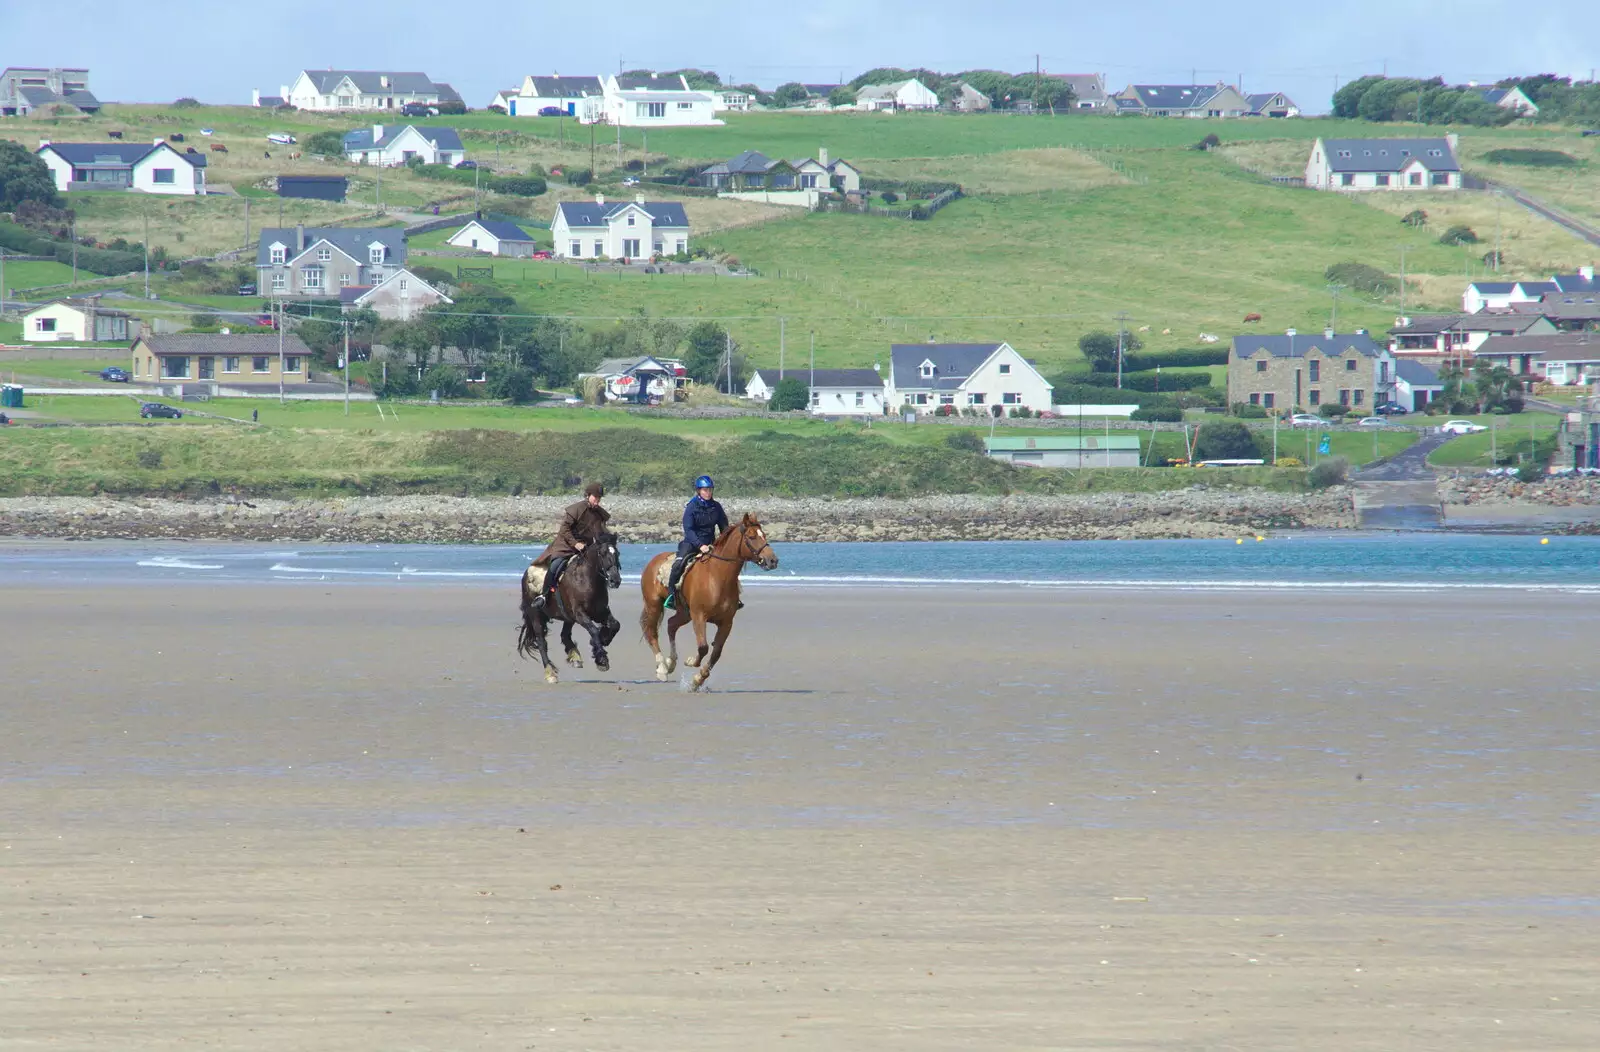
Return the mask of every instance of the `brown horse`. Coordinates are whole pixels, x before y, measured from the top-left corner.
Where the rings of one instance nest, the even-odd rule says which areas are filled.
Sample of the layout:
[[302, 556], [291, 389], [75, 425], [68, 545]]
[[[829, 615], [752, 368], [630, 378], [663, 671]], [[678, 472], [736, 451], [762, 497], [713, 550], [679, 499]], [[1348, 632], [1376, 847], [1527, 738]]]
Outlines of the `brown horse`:
[[558, 673], [548, 654], [547, 629], [551, 622], [562, 621], [561, 640], [569, 666], [582, 667], [583, 662], [572, 635], [575, 623], [589, 632], [593, 659], [598, 670], [610, 670], [609, 658], [605, 648], [620, 630], [621, 624], [612, 615], [609, 604], [609, 589], [619, 588], [622, 584], [616, 535], [605, 531], [571, 559], [561, 575], [554, 594], [541, 606], [533, 602], [544, 588], [546, 568], [530, 565], [520, 584], [522, 623], [519, 629], [517, 650], [523, 657], [540, 659], [547, 683], [558, 683]]
[[[745, 562], [754, 562], [764, 570], [776, 569], [779, 561], [756, 517], [748, 514], [721, 534], [708, 554], [701, 555], [679, 581], [679, 600], [667, 624], [669, 656], [662, 655], [659, 639], [659, 629], [673, 552], [660, 553], [647, 564], [640, 578], [644, 604], [640, 624], [655, 659], [657, 680], [666, 681], [677, 665], [676, 632], [686, 623], [692, 621], [697, 642], [697, 654], [683, 659], [686, 666], [699, 668], [690, 685], [696, 691], [705, 683], [721, 654], [731, 632], [740, 597], [739, 576]], [[717, 625], [715, 642], [708, 649], [706, 624]]]

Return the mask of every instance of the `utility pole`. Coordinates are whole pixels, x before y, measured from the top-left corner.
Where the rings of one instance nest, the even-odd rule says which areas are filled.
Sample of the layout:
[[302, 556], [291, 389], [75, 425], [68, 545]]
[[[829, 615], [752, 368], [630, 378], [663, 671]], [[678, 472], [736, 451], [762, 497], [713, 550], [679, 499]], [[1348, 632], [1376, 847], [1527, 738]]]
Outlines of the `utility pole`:
[[810, 373], [808, 386], [807, 407], [809, 413], [811, 402], [812, 392], [814, 389], [814, 378], [815, 368], [814, 363], [815, 341], [815, 334], [813, 329], [810, 334]]
[[1405, 268], [1405, 253], [1406, 249], [1403, 244], [1400, 249], [1400, 274], [1399, 278], [1400, 300], [1400, 314], [1403, 318], [1405, 311], [1405, 299], [1406, 291]]
[[76, 236], [76, 221], [75, 214], [71, 224], [72, 252], [72, 279], [71, 283], [75, 287], [77, 280], [77, 265], [78, 243]]
[[150, 297], [149, 282], [149, 251], [148, 214], [146, 210], [143, 214], [144, 238], [144, 286], [145, 298], [148, 302]]
[[1337, 283], [1332, 283], [1327, 286], [1327, 290], [1330, 294], [1331, 298], [1331, 307], [1330, 328], [1337, 332], [1337, 303], [1343, 288], [1343, 286]]
[[1117, 365], [1117, 388], [1121, 388], [1122, 384], [1125, 332], [1126, 324], [1130, 317], [1128, 313], [1124, 311], [1114, 316], [1118, 324]]
[[349, 322], [347, 318], [343, 321], [344, 337], [344, 343], [342, 364], [343, 365], [345, 390], [344, 394], [344, 415], [348, 417], [350, 408], [349, 398], [350, 390], [349, 380], [350, 364], [349, 333]]
[[593, 178], [596, 166], [596, 131], [594, 122], [591, 121], [590, 125], [591, 135], [591, 164], [590, 168], [591, 178]]
[[244, 197], [244, 238], [241, 246], [248, 246], [250, 238], [250, 197]]
[[1501, 267], [1501, 205], [1503, 198], [1503, 192], [1496, 189], [1495, 194], [1496, 209], [1495, 216], [1494, 269], [1498, 274]]
[[780, 316], [779, 320], [780, 326], [780, 358], [779, 381], [781, 382], [784, 376], [785, 348], [785, 331], [786, 319]]
[[281, 405], [285, 404], [284, 373], [284, 303], [280, 297], [277, 302], [278, 310], [278, 363], [279, 367], [278, 384]]
[[0, 317], [4, 314], [6, 305], [5, 300], [6, 287], [4, 277], [4, 264], [5, 250], [3, 246], [0, 246]]
[[725, 367], [727, 379], [727, 389], [726, 393], [732, 395], [732, 381], [731, 360], [732, 346], [731, 333], [725, 333]]

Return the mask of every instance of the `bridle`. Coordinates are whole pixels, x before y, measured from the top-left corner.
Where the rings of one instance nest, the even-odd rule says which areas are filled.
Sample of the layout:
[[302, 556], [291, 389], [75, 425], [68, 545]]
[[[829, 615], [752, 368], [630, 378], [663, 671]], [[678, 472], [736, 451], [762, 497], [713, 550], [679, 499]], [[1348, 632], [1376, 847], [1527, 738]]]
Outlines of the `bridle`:
[[710, 558], [720, 561], [733, 562], [756, 561], [762, 551], [770, 549], [770, 542], [763, 536], [762, 544], [758, 547], [752, 546], [749, 527], [742, 523], [737, 528], [742, 536], [742, 545], [743, 551], [740, 557], [736, 558], [722, 555], [714, 550], [705, 554]]

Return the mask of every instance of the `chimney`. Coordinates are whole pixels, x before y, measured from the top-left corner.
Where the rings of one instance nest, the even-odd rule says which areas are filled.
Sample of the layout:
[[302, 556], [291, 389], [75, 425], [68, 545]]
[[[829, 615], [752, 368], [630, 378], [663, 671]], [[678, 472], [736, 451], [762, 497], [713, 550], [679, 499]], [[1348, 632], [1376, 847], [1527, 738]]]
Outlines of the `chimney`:
[[1366, 336], [1369, 335], [1369, 331], [1364, 328], [1358, 328], [1354, 331], [1356, 335]]
[[384, 132], [384, 125], [380, 124], [374, 124], [372, 127], [374, 145], [376, 145], [382, 137]]
[[296, 226], [296, 254], [302, 253], [305, 249], [306, 243], [305, 227], [303, 223]]
[[388, 75], [380, 75], [380, 88], [387, 90], [390, 86], [390, 79]]
[[1286, 335], [1291, 336], [1291, 337], [1297, 335], [1297, 330], [1293, 328], [1288, 328], [1290, 329], [1286, 329]]
[[158, 137], [152, 140], [154, 146], [159, 146], [164, 144], [164, 139]]
[[39, 142], [39, 147], [41, 149], [47, 146], [51, 145], [51, 140], [47, 139], [40, 139]]
[[280, 85], [280, 98], [287, 102], [290, 94], [288, 85]]
[[817, 160], [819, 164], [824, 167], [829, 166], [829, 151], [826, 147], [819, 149]]
[[645, 196], [641, 193], [637, 193], [635, 199], [636, 203], [641, 206], [645, 204]]
[[605, 200], [604, 195], [601, 193], [596, 193], [595, 200], [598, 205], [605, 205]]
[[252, 106], [259, 107], [261, 95], [259, 89], [252, 89]]
[[1457, 133], [1451, 132], [1446, 134], [1445, 138], [1453, 153], [1458, 149], [1459, 138]]
[[1324, 329], [1324, 335], [1326, 339], [1331, 341], [1334, 337], [1335, 331], [1330, 327]]
[[1578, 274], [1587, 281], [1593, 282], [1594, 278], [1594, 269], [1593, 265], [1587, 265], [1578, 267]]

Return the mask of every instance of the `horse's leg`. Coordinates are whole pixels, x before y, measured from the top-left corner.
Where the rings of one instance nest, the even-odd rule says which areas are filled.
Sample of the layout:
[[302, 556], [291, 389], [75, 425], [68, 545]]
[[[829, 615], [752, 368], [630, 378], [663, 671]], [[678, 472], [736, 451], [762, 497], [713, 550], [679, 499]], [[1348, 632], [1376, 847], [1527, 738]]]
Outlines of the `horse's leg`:
[[669, 648], [669, 653], [665, 663], [664, 671], [658, 670], [658, 678], [665, 679], [676, 669], [679, 658], [676, 642], [676, 634], [689, 620], [689, 615], [679, 610], [675, 610], [667, 622], [667, 629]]
[[705, 657], [699, 671], [692, 681], [691, 685], [693, 689], [699, 689], [709, 677], [710, 673], [717, 663], [728, 638], [731, 634], [733, 620], [731, 616], [726, 622], [718, 623], [716, 636], [709, 655]]
[[591, 645], [591, 654], [597, 669], [604, 671], [609, 671], [609, 659], [603, 643], [606, 626], [596, 621], [592, 618], [585, 618], [581, 624], [589, 634]]
[[685, 659], [685, 664], [690, 667], [699, 667], [705, 658], [708, 650], [706, 627], [707, 622], [703, 616], [695, 615], [692, 619], [697, 645], [697, 653], [691, 658]]
[[573, 637], [574, 621], [567, 620], [562, 623], [561, 640], [568, 665], [577, 668], [583, 667], [581, 654], [576, 645]]
[[537, 615], [537, 625], [534, 635], [540, 659], [544, 667], [546, 683], [555, 684], [560, 680], [556, 666], [551, 662], [548, 651], [548, 637], [549, 618], [540, 611]]

